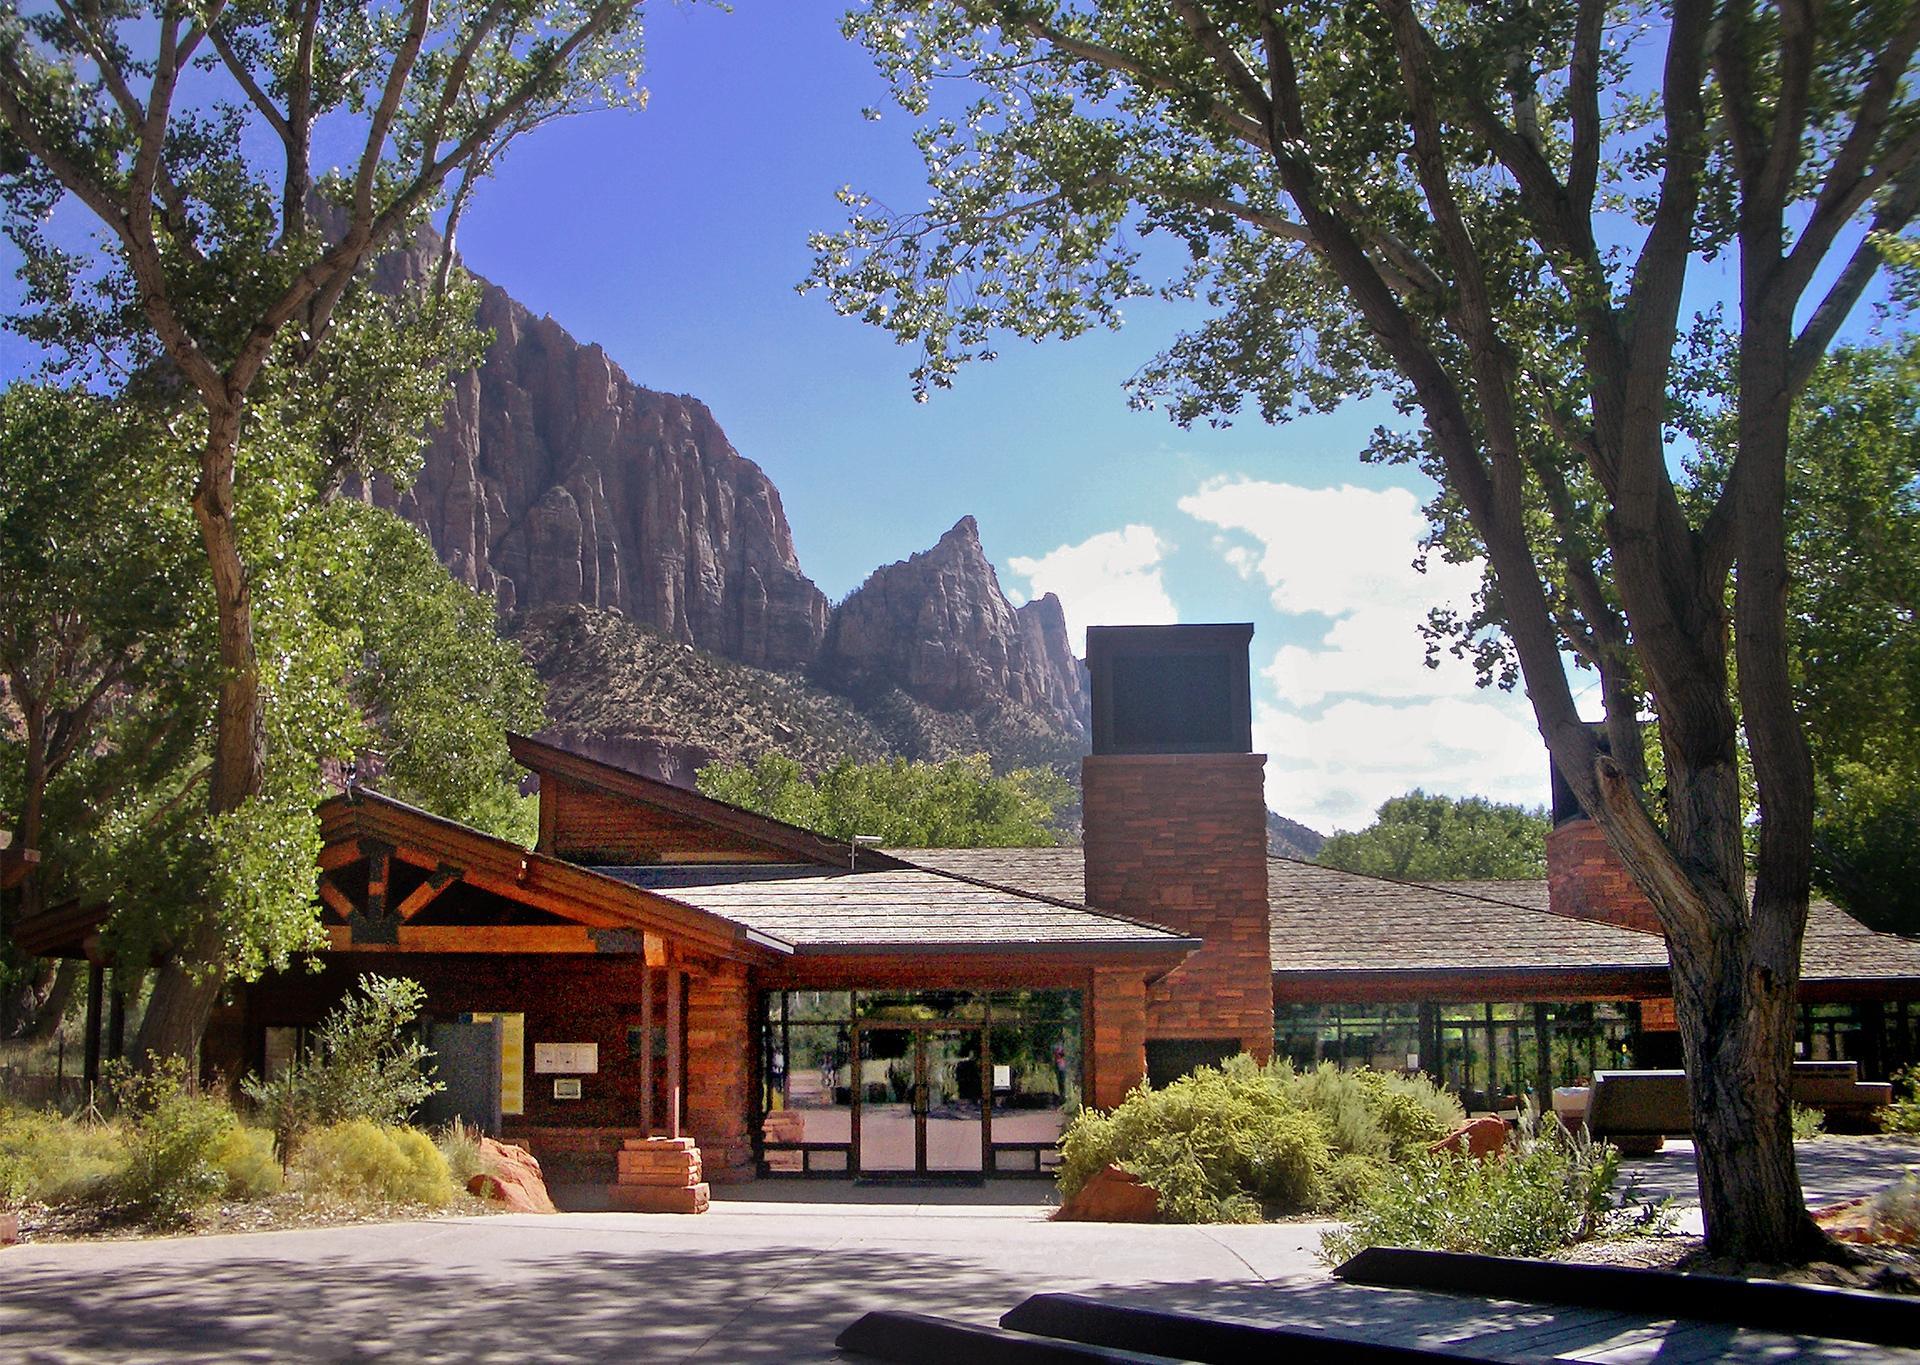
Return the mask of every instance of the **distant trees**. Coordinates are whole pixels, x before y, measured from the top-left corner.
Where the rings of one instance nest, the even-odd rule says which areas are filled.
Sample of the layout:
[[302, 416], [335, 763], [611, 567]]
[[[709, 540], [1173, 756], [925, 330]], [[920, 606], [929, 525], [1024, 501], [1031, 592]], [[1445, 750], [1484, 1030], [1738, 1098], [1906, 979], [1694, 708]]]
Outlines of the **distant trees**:
[[1382, 803], [1372, 824], [1359, 831], [1338, 831], [1323, 844], [1317, 862], [1353, 872], [1412, 881], [1529, 879], [1545, 877], [1545, 838], [1550, 826], [1546, 810], [1494, 802], [1482, 797], [1455, 798], [1415, 790]]
[[810, 779], [793, 759], [769, 754], [752, 765], [711, 765], [698, 773], [698, 788], [707, 795], [842, 840], [868, 835], [894, 847], [1004, 847], [1053, 845], [1062, 842], [1056, 821], [1074, 795], [1067, 780], [1048, 769], [1026, 768], [996, 776], [983, 755], [934, 764], [896, 758], [866, 764], [843, 760]]

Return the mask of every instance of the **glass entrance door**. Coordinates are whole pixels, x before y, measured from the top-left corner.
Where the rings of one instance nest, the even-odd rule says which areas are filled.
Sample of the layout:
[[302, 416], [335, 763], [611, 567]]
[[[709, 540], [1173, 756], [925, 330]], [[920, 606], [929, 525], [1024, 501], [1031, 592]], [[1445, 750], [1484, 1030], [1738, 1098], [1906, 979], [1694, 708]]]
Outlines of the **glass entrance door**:
[[859, 1026], [854, 1100], [858, 1171], [864, 1175], [978, 1174], [983, 1170], [986, 1133], [983, 1079], [985, 1031], [977, 1027], [940, 1027], [867, 1024]]
[[916, 1105], [918, 1052], [914, 1029], [865, 1025], [857, 1030], [857, 1060], [854, 1082], [854, 1104], [858, 1167], [862, 1174], [913, 1174], [919, 1167]]

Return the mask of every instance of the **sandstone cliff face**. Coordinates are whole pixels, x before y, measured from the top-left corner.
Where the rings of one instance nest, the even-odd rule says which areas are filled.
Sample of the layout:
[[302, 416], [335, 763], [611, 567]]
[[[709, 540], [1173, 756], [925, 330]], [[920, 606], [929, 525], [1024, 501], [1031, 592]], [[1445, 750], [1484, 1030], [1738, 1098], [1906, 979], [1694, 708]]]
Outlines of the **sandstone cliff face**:
[[833, 611], [814, 673], [826, 686], [856, 695], [870, 695], [892, 687], [943, 711], [965, 711], [1008, 702], [1040, 712], [1073, 736], [1084, 734], [1086, 702], [1077, 660], [1072, 656], [1060, 603], [1050, 594], [1016, 611], [1007, 600], [982, 549], [973, 517], [963, 517], [932, 549], [880, 569]]
[[[492, 284], [484, 284], [479, 321], [496, 334], [483, 365], [455, 383], [444, 426], [430, 441], [417, 482], [404, 493], [377, 486], [372, 496], [422, 527], [456, 577], [496, 600], [504, 613], [575, 604], [618, 611], [669, 636], [757, 666], [777, 669], [806, 667], [817, 655], [828, 617], [826, 599], [800, 569], [778, 492], [760, 468], [736, 453], [706, 407], [694, 399], [657, 393], [634, 384], [597, 346], [581, 344], [550, 319], [537, 317]], [[382, 264], [385, 282], [418, 276], [422, 253], [412, 251]]]

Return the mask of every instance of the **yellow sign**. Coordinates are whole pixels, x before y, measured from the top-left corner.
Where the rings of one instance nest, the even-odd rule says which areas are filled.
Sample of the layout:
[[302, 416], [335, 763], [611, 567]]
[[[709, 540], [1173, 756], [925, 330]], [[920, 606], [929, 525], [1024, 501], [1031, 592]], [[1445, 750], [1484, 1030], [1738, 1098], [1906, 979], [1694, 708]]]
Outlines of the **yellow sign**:
[[524, 1115], [524, 1097], [525, 1033], [523, 1012], [475, 1013], [470, 1017], [479, 1024], [498, 1018], [502, 1023], [500, 1051], [501, 1071], [501, 1110], [503, 1114]]

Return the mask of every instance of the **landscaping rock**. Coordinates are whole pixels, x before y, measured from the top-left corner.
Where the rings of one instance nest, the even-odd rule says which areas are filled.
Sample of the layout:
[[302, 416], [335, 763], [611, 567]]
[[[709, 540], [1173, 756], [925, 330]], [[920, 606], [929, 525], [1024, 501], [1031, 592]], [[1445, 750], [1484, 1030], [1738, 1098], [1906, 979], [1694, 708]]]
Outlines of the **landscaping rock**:
[[21, 1240], [18, 1215], [13, 1213], [0, 1213], [0, 1246], [5, 1246], [17, 1243]]
[[1821, 1228], [1837, 1240], [1853, 1244], [1898, 1247], [1920, 1247], [1920, 1222], [1903, 1216], [1897, 1201], [1884, 1195], [1854, 1199], [1814, 1212], [1814, 1218]]
[[1487, 1159], [1505, 1150], [1508, 1133], [1506, 1122], [1496, 1116], [1487, 1115], [1472, 1120], [1429, 1147], [1429, 1153], [1460, 1152], [1479, 1159]]
[[1095, 1175], [1052, 1216], [1058, 1221], [1091, 1221], [1141, 1223], [1158, 1221], [1159, 1194], [1136, 1176], [1113, 1165], [1108, 1165]]
[[468, 1183], [469, 1192], [484, 1198], [501, 1201], [515, 1212], [551, 1214], [557, 1212], [546, 1187], [539, 1162], [525, 1149], [482, 1137], [480, 1141], [481, 1154], [489, 1169], [472, 1177]]

